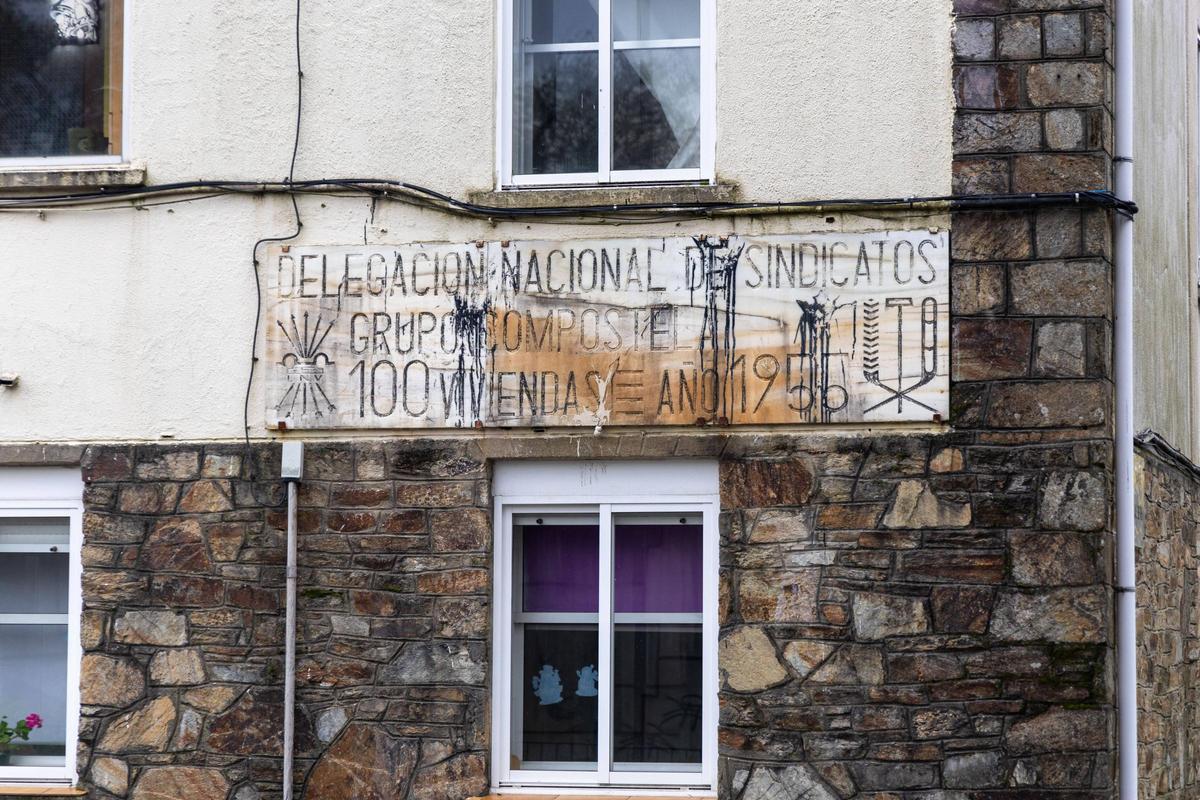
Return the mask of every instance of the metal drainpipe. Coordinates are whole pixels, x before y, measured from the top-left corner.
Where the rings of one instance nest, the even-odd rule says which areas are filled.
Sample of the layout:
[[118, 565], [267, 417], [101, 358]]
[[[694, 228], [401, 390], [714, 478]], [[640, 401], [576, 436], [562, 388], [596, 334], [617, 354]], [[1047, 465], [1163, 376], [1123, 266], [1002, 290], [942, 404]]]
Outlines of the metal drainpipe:
[[[1114, 264], [1115, 276], [1114, 374], [1115, 382], [1115, 440], [1116, 604], [1119, 797], [1123, 800], [1138, 800], [1137, 654], [1136, 609], [1136, 560], [1133, 471], [1134, 448], [1133, 425], [1133, 219], [1116, 211]], [[1118, 199], [1131, 200], [1133, 195], [1134, 93], [1134, 63], [1133, 0], [1117, 0], [1115, 26], [1116, 97], [1114, 187]]]
[[287, 486], [287, 529], [285, 660], [283, 753], [283, 772], [282, 776], [283, 800], [293, 800], [295, 684], [296, 608], [297, 582], [297, 486], [302, 477], [303, 455], [303, 445], [299, 442], [284, 442], [282, 450], [282, 477]]

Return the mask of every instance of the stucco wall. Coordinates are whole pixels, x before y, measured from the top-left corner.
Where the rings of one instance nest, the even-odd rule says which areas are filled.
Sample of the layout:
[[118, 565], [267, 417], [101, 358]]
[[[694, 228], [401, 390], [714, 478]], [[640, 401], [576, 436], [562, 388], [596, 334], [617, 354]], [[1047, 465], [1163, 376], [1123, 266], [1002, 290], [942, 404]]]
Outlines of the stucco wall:
[[1193, 245], [1190, 240], [1196, 208], [1191, 199], [1195, 177], [1192, 116], [1195, 112], [1196, 72], [1195, 25], [1200, 16], [1195, 0], [1165, 3], [1157, 0], [1139, 0], [1135, 5], [1136, 46], [1135, 111], [1135, 199], [1139, 206], [1135, 238], [1135, 423], [1139, 429], [1152, 428], [1195, 460], [1198, 454], [1195, 424], [1196, 286]]
[[[20, 373], [20, 388], [0, 391], [0, 440], [217, 439], [239, 437], [254, 311], [250, 248], [257, 238], [291, 232], [291, 208], [285, 197], [216, 199], [138, 210], [7, 214], [0, 219], [0, 270], [5, 286], [5, 313], [0, 316], [0, 371]], [[948, 194], [951, 170], [950, 0], [920, 0], [900, 8], [889, 2], [718, 0], [718, 171], [720, 181], [736, 184], [745, 200]], [[489, 2], [429, 4], [434, 14], [377, 0], [349, 5], [331, 0], [305, 0], [302, 25], [306, 79], [298, 178], [346, 176], [401, 178], [460, 196], [495, 187], [495, 10]], [[287, 174], [295, 109], [292, 18], [284, 6], [168, 4], [131, 0], [128, 28], [130, 157], [145, 161], [152, 183], [204, 178], [279, 179]], [[631, 229], [470, 222], [390, 203], [372, 209], [369, 201], [303, 198], [304, 244], [630, 235]], [[636, 227], [636, 234], [856, 228], [889, 223], [839, 217]], [[257, 385], [250, 403], [253, 430], [261, 435], [262, 404]], [[890, 225], [927, 226], [919, 217]]]

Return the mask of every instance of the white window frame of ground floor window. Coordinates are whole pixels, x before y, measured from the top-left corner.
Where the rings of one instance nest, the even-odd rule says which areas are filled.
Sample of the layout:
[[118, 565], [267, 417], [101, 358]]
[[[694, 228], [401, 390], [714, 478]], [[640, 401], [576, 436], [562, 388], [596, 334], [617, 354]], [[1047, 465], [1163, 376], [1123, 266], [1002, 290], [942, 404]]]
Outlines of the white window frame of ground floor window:
[[[69, 523], [69, 540], [68, 611], [64, 616], [68, 633], [67, 660], [66, 725], [64, 766], [0, 766], [0, 785], [70, 785], [76, 781], [78, 731], [80, 711], [79, 685], [81, 656], [80, 623], [82, 608], [81, 584], [82, 508], [83, 483], [79, 469], [49, 468], [0, 468], [0, 517], [66, 519]], [[8, 624], [28, 624], [42, 622], [41, 615], [0, 615], [0, 623], [9, 618]], [[2, 552], [18, 552], [11, 547]], [[30, 617], [23, 621], [18, 617]]]
[[[598, 159], [596, 172], [514, 175], [513, 143], [514, 77], [514, 24], [516, 0], [501, 0], [497, 39], [498, 66], [497, 83], [497, 178], [500, 188], [536, 188], [655, 183], [712, 183], [715, 179], [716, 100], [716, 0], [700, 0], [700, 39], [630, 41], [614, 42], [612, 33], [611, 0], [599, 0], [598, 11], [599, 41], [594, 43], [533, 45], [526, 52], [597, 52], [599, 76], [598, 103]], [[700, 165], [696, 168], [645, 170], [612, 170], [612, 52], [623, 49], [693, 48], [698, 46], [700, 53]]]
[[[716, 789], [718, 682], [719, 500], [716, 462], [682, 459], [669, 461], [591, 462], [532, 461], [498, 463], [495, 472], [492, 735], [492, 791], [496, 793], [616, 795], [669, 794], [712, 796]], [[512, 768], [510, 760], [512, 730], [514, 546], [513, 517], [535, 514], [588, 515], [598, 519], [601, 551], [612, 551], [614, 515], [680, 513], [702, 517], [702, 659], [701, 766], [699, 771], [648, 770], [637, 772], [611, 769], [612, 642], [615, 624], [635, 619], [618, 620], [612, 612], [612, 595], [601, 592], [599, 614], [585, 615], [596, 620], [613, 619], [610, 626], [598, 624], [599, 726], [596, 770], [533, 770]], [[600, 584], [612, 586], [612, 559], [600, 558]]]

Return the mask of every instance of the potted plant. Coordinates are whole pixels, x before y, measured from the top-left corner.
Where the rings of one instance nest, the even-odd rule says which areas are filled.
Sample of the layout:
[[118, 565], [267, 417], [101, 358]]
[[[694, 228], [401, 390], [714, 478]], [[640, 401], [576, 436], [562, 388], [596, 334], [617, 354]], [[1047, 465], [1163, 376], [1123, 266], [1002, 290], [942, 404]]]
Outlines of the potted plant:
[[42, 727], [43, 723], [39, 715], [32, 712], [14, 726], [10, 726], [5, 716], [0, 716], [0, 766], [7, 765], [9, 759], [11, 742], [15, 739], [28, 740], [31, 732], [35, 729]]

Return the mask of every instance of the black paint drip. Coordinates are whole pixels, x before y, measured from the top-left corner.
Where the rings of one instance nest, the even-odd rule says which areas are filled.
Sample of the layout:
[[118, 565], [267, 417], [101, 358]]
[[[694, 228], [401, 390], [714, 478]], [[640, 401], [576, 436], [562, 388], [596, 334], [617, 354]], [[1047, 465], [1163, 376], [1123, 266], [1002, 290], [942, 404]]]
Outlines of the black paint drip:
[[[811, 301], [795, 300], [801, 312], [793, 342], [799, 344], [799, 353], [806, 363], [802, 369], [806, 373], [804, 383], [812, 394], [806, 413], [806, 421], [827, 423], [832, 421], [832, 414], [845, 408], [848, 402], [847, 376], [844, 361], [841, 366], [842, 384], [834, 384], [831, 379], [832, 351], [832, 330], [837, 314], [842, 308], [851, 307], [857, 317], [857, 303], [851, 302], [838, 304], [837, 299], [827, 300], [819, 292]], [[840, 392], [839, 402], [830, 403], [831, 389]], [[857, 345], [857, 322], [853, 326], [855, 338], [851, 348], [852, 352]]]
[[[481, 419], [482, 402], [487, 383], [484, 368], [484, 357], [487, 347], [487, 321], [491, 308], [490, 300], [486, 300], [480, 305], [476, 305], [456, 294], [454, 298], [455, 306], [453, 320], [456, 338], [458, 362], [452, 383], [452, 390], [458, 403], [460, 420], [464, 423]], [[467, 402], [469, 398], [471, 418], [467, 419]]]
[[[699, 346], [701, 372], [706, 375], [709, 369], [713, 376], [715, 397], [719, 398], [718, 410], [720, 418], [727, 423], [732, 421], [734, 408], [732, 374], [736, 351], [736, 332], [737, 270], [745, 244], [732, 249], [725, 243], [711, 244], [707, 236], [692, 238], [700, 254], [699, 260], [689, 259], [688, 283], [693, 306], [695, 288], [702, 287], [704, 291], [704, 315]], [[695, 272], [698, 267], [701, 271], [702, 281], [697, 282]], [[711, 356], [706, 358], [706, 341], [710, 343]]]

